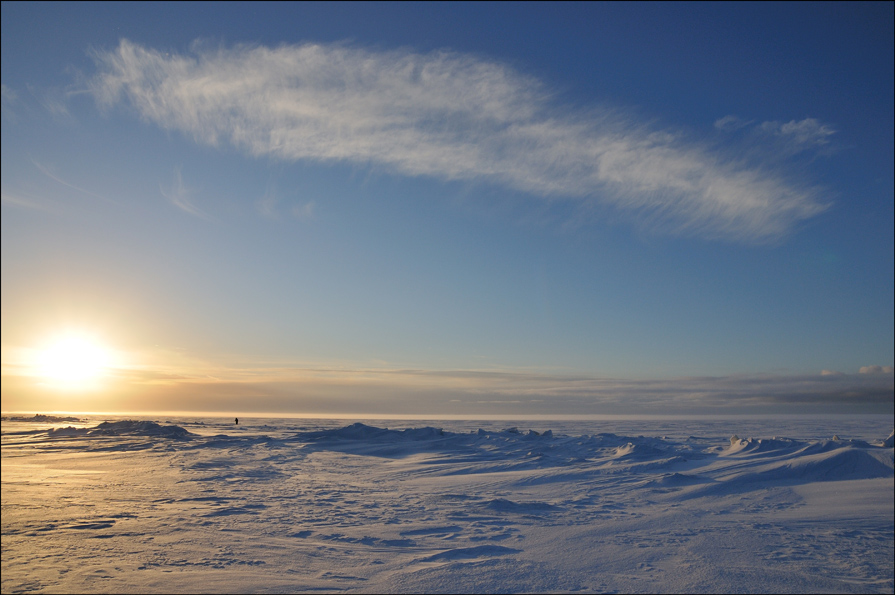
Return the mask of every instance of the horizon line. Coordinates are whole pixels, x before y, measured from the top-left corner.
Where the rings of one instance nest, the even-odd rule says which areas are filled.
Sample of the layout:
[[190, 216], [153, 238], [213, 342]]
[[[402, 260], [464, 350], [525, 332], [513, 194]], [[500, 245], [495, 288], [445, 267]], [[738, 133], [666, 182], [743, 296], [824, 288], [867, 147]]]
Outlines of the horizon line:
[[0, 411], [0, 416], [25, 415], [65, 415], [98, 416], [181, 417], [243, 418], [276, 419], [387, 420], [424, 421], [428, 420], [451, 421], [585, 421], [671, 419], [716, 419], [739, 418], [822, 417], [833, 416], [845, 417], [886, 416], [895, 417], [895, 412], [873, 412], [851, 413], [823, 412], [799, 413], [795, 412], [777, 413], [763, 413], [689, 414], [676, 413], [662, 414], [530, 414], [475, 415], [469, 414], [427, 414], [316, 413], [244, 412], [228, 411], [124, 411], [55, 411], [39, 412], [31, 411]]

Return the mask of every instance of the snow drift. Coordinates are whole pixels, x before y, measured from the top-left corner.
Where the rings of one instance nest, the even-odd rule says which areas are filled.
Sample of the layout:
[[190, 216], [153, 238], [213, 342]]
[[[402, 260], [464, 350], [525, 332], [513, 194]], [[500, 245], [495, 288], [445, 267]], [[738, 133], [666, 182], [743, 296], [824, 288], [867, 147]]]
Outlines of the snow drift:
[[[484, 423], [373, 425], [294, 420], [183, 420], [176, 423], [129, 419], [50, 424], [40, 418], [3, 421], [3, 592], [272, 592], [607, 592], [893, 592], [893, 570], [893, 450], [889, 419], [870, 432], [857, 421], [830, 420], [823, 426], [791, 422], [775, 429], [792, 437], [729, 438], [732, 422], [619, 423], [616, 431], [583, 432], [585, 422], [557, 422], [535, 430]], [[769, 424], [763, 421], [741, 430], [744, 435]]]

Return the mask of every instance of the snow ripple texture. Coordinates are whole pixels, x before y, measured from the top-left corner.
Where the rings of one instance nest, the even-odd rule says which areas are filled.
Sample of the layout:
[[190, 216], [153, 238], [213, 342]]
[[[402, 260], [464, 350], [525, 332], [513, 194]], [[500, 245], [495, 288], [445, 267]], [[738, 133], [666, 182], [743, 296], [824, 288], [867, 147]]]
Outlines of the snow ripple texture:
[[[893, 592], [893, 576], [893, 439], [891, 415], [777, 423], [793, 437], [741, 437], [724, 432], [746, 422], [550, 422], [553, 428], [521, 429], [492, 422], [390, 423], [253, 419], [237, 425], [220, 419], [108, 420], [45, 416], [4, 417], [2, 440], [2, 592], [662, 592]], [[769, 427], [767, 422], [751, 422], [752, 430]]]

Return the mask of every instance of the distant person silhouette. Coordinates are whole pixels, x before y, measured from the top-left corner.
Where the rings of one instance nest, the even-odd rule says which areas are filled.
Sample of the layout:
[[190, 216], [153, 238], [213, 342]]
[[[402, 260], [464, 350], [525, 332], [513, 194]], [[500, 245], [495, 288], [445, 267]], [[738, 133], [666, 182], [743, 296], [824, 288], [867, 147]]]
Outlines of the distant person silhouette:
[[235, 425], [238, 425], [239, 423], [239, 422], [238, 418], [235, 418]]

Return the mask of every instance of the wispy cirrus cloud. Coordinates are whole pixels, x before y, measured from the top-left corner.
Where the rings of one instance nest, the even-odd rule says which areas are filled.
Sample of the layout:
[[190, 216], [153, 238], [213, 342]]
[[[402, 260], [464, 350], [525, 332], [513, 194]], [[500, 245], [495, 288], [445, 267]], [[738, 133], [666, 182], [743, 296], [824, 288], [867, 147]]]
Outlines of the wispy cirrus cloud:
[[824, 124], [814, 118], [806, 118], [799, 121], [794, 120], [784, 123], [774, 121], [762, 122], [761, 129], [766, 132], [785, 139], [794, 144], [805, 148], [822, 146], [829, 144], [831, 135], [835, 134], [835, 130], [830, 125]]
[[264, 194], [255, 200], [255, 207], [257, 212], [264, 217], [272, 219], [278, 218], [278, 205], [280, 201], [279, 193], [273, 183], [269, 182]]
[[717, 119], [714, 123], [714, 128], [727, 132], [733, 132], [749, 126], [755, 121], [753, 120], [746, 120], [734, 115], [730, 115]]
[[718, 130], [729, 133], [746, 131], [752, 135], [754, 140], [760, 139], [766, 142], [771, 141], [773, 150], [782, 155], [793, 155], [807, 151], [819, 151], [830, 150], [832, 136], [837, 132], [833, 126], [821, 122], [815, 118], [807, 117], [801, 120], [792, 120], [788, 122], [772, 121], [766, 121], [756, 124], [756, 120], [746, 120], [734, 115], [729, 115], [718, 119], [714, 123], [714, 127]]
[[[63, 212], [65, 203], [63, 201], [50, 199], [43, 196], [35, 196], [28, 192], [7, 191], [5, 188], [2, 192], [2, 204], [25, 209], [58, 213]], [[118, 204], [117, 201], [72, 183], [56, 174], [52, 167], [31, 159], [32, 165], [45, 176], [54, 182], [77, 193], [101, 200], [111, 204]]]
[[312, 200], [307, 202], [294, 205], [291, 210], [293, 217], [300, 221], [312, 220], [314, 218], [316, 203]]
[[113, 204], [118, 202], [97, 193], [86, 189], [67, 181], [56, 174], [52, 167], [38, 162], [32, 158], [31, 162], [37, 169], [47, 177], [59, 184], [66, 187], [88, 196], [94, 197]]
[[18, 102], [18, 96], [16, 92], [5, 84], [0, 84], [0, 117], [10, 122], [16, 121], [16, 116], [12, 106]]
[[209, 146], [232, 145], [250, 154], [286, 160], [341, 161], [379, 166], [400, 174], [452, 180], [484, 180], [538, 196], [593, 201], [624, 214], [631, 220], [660, 232], [731, 241], [765, 242], [778, 240], [801, 221], [821, 213], [827, 207], [816, 189], [786, 179], [768, 167], [748, 165], [679, 134], [655, 129], [612, 110], [597, 108], [584, 112], [559, 105], [544, 83], [505, 65], [462, 54], [447, 52], [375, 51], [336, 45], [309, 44], [274, 48], [239, 46], [231, 49], [195, 50], [190, 54], [167, 54], [124, 40], [114, 51], [96, 53], [98, 70], [90, 89], [102, 106], [129, 103], [141, 117], [165, 129], [178, 130]]
[[[283, 201], [279, 192], [274, 184], [269, 182], [265, 192], [262, 196], [255, 200], [255, 206], [256, 210], [261, 216], [271, 219], [278, 219], [280, 216], [280, 206]], [[299, 221], [308, 221], [314, 219], [316, 203], [313, 201], [295, 202], [287, 209], [293, 218]]]
[[160, 186], [161, 193], [176, 207], [190, 214], [209, 221], [214, 219], [193, 203], [191, 190], [184, 184], [180, 168], [175, 168], [172, 184], [168, 187]]
[[47, 204], [47, 201], [21, 195], [22, 194], [12, 194], [4, 191], [0, 193], [0, 201], [2, 204], [25, 209], [41, 211], [51, 211], [56, 209], [56, 205]]

